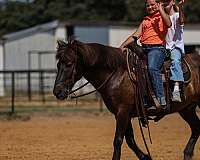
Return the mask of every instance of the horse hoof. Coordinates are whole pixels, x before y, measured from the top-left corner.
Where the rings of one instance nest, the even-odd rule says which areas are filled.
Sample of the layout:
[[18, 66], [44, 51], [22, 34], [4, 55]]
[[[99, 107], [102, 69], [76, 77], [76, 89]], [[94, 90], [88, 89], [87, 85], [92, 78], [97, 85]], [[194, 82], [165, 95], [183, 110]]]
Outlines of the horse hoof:
[[145, 155], [145, 156], [140, 159], [143, 160], [152, 160], [151, 157], [150, 157], [147, 155]]

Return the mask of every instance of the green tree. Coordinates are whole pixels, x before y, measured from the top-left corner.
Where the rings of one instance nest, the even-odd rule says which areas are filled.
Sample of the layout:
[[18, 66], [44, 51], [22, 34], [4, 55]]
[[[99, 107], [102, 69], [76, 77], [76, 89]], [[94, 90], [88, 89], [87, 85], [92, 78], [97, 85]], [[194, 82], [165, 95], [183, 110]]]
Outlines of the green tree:
[[128, 21], [132, 21], [136, 22], [141, 21], [145, 14], [145, 5], [144, 1], [138, 0], [126, 0], [127, 14], [125, 17], [125, 20]]
[[29, 26], [28, 20], [29, 22], [30, 20], [27, 16], [27, 11], [29, 8], [26, 4], [14, 2], [7, 4], [6, 9], [0, 11], [0, 29], [1, 27], [0, 33], [1, 35], [6, 33], [8, 32], [12, 32], [18, 30], [22, 28], [25, 28]]
[[185, 12], [186, 22], [193, 23], [199, 23], [200, 21], [200, 1], [198, 0], [187, 0], [186, 2], [185, 0], [184, 10]]
[[[79, 21], [115, 21], [136, 22], [141, 21], [145, 13], [145, 7], [144, 0], [100, 0], [102, 1], [96, 0], [35, 0], [31, 3], [21, 3], [17, 2], [9, 1], [1, 6], [0, 13], [0, 35], [12, 32], [39, 24], [51, 21], [57, 19], [64, 21], [72, 20]], [[186, 21], [186, 23], [200, 23], [200, 0], [187, 0], [184, 6]]]

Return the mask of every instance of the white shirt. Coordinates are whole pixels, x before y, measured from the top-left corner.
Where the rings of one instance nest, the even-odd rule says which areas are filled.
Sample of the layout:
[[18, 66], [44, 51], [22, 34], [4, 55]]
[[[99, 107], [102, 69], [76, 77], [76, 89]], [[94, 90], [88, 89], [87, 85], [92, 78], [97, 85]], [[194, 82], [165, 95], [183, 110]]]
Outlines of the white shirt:
[[166, 48], [171, 50], [175, 48], [179, 48], [182, 52], [183, 54], [185, 53], [184, 46], [183, 35], [183, 31], [184, 25], [180, 25], [179, 20], [179, 13], [177, 12], [170, 16], [170, 17], [172, 25], [168, 30], [166, 37]]

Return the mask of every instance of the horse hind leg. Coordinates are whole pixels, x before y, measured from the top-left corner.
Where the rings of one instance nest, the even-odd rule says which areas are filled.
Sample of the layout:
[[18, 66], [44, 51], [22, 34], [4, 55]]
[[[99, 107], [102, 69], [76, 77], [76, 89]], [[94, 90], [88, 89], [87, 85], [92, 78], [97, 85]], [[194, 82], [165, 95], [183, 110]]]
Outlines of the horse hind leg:
[[150, 156], [149, 158], [149, 156], [144, 154], [137, 145], [134, 138], [133, 130], [131, 122], [131, 120], [129, 120], [126, 131], [125, 132], [125, 138], [128, 145], [131, 150], [134, 151], [134, 152], [139, 159], [142, 160], [152, 160]]
[[196, 103], [192, 108], [188, 109], [187, 108], [182, 111], [179, 112], [179, 113], [184, 120], [188, 123], [191, 129], [191, 131], [192, 133], [190, 138], [184, 150], [184, 160], [191, 160], [192, 158], [195, 145], [200, 135], [200, 120], [197, 115], [196, 112], [196, 105], [197, 107]]

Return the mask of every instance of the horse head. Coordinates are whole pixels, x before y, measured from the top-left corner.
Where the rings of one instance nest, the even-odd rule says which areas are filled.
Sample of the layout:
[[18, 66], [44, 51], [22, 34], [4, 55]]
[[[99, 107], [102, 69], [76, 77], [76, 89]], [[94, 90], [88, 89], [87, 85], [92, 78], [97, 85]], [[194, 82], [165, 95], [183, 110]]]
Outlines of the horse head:
[[56, 56], [57, 62], [57, 74], [56, 79], [54, 85], [53, 93], [58, 99], [63, 100], [68, 97], [74, 85], [82, 76], [82, 68], [80, 65], [80, 58], [77, 51], [78, 49], [76, 44], [75, 41], [71, 41], [67, 43], [59, 40], [58, 42], [57, 40], [57, 52]]

